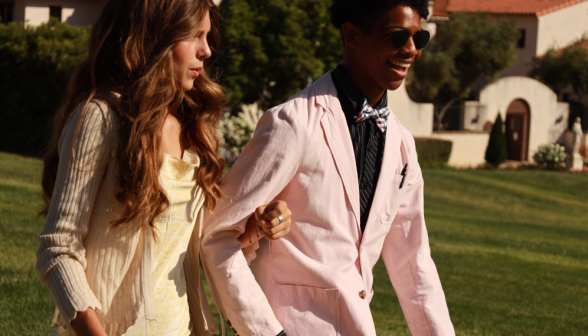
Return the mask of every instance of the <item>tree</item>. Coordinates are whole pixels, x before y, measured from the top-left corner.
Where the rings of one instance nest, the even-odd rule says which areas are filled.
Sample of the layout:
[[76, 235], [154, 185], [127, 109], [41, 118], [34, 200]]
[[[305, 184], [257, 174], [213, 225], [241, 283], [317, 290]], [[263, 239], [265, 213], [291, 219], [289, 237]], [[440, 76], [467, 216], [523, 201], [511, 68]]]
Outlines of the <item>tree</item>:
[[588, 101], [585, 99], [588, 94], [588, 37], [584, 37], [571, 45], [560, 50], [556, 50], [552, 48], [542, 57], [536, 57], [533, 61], [529, 76], [534, 78], [544, 83], [559, 94], [561, 90], [570, 85], [579, 97], [580, 101], [584, 106], [588, 107]]
[[423, 102], [433, 102], [442, 106], [440, 110], [434, 112], [439, 126], [448, 109], [455, 103], [467, 97], [478, 83], [493, 81], [500, 72], [509, 67], [517, 58], [515, 43], [520, 34], [513, 20], [503, 20], [493, 23], [489, 15], [480, 13], [454, 13], [449, 21], [439, 24], [437, 34], [425, 48], [421, 57], [412, 68], [407, 84], [408, 93], [416, 100]]
[[72, 26], [53, 18], [48, 22], [35, 27], [26, 26], [22, 23], [13, 22], [6, 24], [0, 23], [0, 150], [41, 156], [51, 133], [53, 116], [62, 102], [69, 78], [74, 68], [84, 60], [87, 54], [87, 43], [91, 27]]
[[307, 86], [343, 60], [343, 44], [339, 31], [332, 26], [328, 10], [331, 0], [222, 0], [219, 11], [224, 19], [221, 31], [222, 44], [216, 69], [220, 75], [221, 84], [225, 87], [228, 100], [236, 107], [241, 103], [249, 104], [257, 101], [262, 109], [284, 102], [291, 96]]
[[496, 167], [502, 163], [506, 162], [507, 155], [506, 138], [503, 129], [503, 123], [500, 111], [499, 111], [494, 124], [491, 131], [487, 148], [485, 154], [485, 158], [486, 162]]

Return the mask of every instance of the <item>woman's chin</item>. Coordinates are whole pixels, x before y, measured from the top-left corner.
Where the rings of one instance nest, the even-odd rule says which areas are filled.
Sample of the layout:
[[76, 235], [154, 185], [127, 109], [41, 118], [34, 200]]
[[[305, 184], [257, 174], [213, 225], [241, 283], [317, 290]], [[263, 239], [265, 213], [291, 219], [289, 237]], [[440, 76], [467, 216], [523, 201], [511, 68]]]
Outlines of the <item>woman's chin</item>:
[[183, 89], [186, 93], [186, 91], [190, 91], [194, 86], [194, 82], [192, 81], [188, 83], [186, 83], [183, 85]]

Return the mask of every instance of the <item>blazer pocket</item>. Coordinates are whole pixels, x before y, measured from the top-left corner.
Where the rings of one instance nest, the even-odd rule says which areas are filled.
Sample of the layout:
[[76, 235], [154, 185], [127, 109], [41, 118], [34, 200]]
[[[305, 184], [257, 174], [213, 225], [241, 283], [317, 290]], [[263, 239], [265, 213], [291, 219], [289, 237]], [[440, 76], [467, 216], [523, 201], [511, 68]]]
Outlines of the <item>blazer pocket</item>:
[[338, 289], [326, 289], [306, 286], [286, 285], [274, 285], [273, 296], [273, 309], [277, 318], [284, 328], [284, 331], [290, 336], [297, 336], [320, 335], [322, 336], [339, 335], [340, 303], [340, 294]]
[[385, 202], [382, 208], [380, 215], [380, 223], [383, 225], [391, 225], [397, 213], [399, 208], [404, 200], [405, 192], [407, 187], [406, 184], [400, 189], [400, 184], [402, 183], [403, 175], [397, 174], [392, 178], [393, 183], [385, 199]]

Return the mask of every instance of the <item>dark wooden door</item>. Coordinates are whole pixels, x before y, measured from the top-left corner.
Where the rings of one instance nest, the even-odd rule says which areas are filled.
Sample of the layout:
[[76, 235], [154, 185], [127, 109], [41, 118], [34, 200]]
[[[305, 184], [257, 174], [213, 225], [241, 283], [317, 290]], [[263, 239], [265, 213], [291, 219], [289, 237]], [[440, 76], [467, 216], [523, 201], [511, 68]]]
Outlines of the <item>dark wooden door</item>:
[[507, 159], [517, 161], [527, 161], [529, 124], [529, 110], [526, 103], [521, 100], [514, 100], [508, 108], [505, 123], [505, 133], [507, 145]]

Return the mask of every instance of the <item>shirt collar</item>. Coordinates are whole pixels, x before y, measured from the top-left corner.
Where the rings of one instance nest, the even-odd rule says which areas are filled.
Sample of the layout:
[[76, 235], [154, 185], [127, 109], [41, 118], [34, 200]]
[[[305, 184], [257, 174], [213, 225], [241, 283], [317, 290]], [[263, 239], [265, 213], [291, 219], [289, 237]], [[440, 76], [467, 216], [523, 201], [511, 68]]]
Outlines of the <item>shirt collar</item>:
[[[356, 122], [354, 116], [358, 115], [362, 108], [364, 100], [366, 99], [365, 95], [359, 90], [347, 75], [345, 68], [341, 63], [332, 72], [333, 81], [337, 90], [337, 94], [348, 123]], [[375, 109], [382, 109], [388, 105], [386, 92], [379, 101], [372, 107]]]

